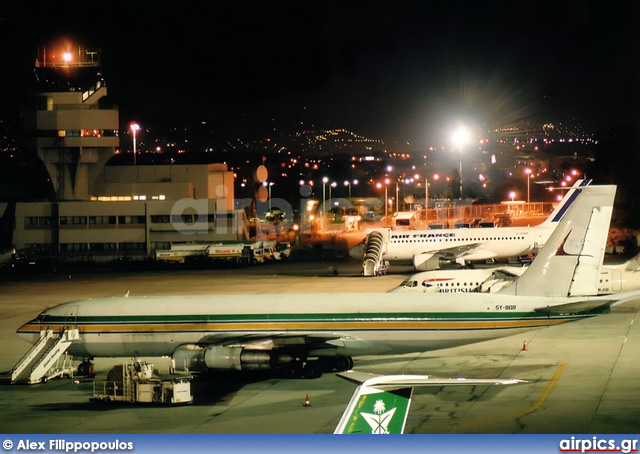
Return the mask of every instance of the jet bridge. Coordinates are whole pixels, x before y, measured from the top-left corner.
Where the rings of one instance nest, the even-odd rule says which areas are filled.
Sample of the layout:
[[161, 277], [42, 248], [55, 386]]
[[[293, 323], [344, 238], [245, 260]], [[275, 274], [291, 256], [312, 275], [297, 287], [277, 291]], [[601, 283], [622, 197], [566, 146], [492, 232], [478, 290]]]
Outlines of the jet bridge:
[[33, 384], [43, 382], [55, 377], [63, 375], [67, 375], [72, 376], [72, 366], [70, 357], [65, 353], [72, 342], [79, 339], [79, 333], [77, 329], [70, 329], [58, 334], [49, 329], [40, 333], [40, 338], [12, 369], [11, 379], [11, 383], [20, 383]]

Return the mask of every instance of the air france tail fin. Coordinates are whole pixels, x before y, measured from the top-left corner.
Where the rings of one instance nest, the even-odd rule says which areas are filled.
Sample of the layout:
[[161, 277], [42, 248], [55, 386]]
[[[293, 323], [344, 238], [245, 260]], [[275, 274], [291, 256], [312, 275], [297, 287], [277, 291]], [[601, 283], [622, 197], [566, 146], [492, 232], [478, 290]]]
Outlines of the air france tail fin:
[[576, 180], [576, 181], [572, 187], [568, 190], [558, 205], [553, 210], [548, 218], [540, 224], [540, 227], [547, 228], [557, 226], [577, 197], [579, 193], [579, 188], [591, 185], [592, 180], [580, 180]]
[[598, 278], [604, 255], [616, 188], [615, 186], [587, 186], [576, 189], [576, 195], [571, 206], [529, 268], [513, 285], [504, 289], [499, 293], [533, 296], [585, 296], [598, 294]]
[[418, 386], [477, 385], [493, 385], [522, 383], [524, 381], [512, 379], [458, 379], [434, 378], [424, 375], [386, 375], [378, 376], [357, 372], [350, 371], [338, 375], [346, 379], [360, 384], [354, 393], [335, 430], [334, 434], [399, 434], [403, 433], [409, 410], [413, 387]]

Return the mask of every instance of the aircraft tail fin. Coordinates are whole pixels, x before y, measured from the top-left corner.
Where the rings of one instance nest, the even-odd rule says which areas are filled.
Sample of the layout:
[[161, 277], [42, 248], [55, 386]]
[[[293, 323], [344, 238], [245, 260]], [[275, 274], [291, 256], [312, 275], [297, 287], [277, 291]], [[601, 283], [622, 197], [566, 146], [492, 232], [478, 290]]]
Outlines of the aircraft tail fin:
[[613, 184], [606, 186], [586, 186], [575, 189], [576, 195], [571, 206], [529, 268], [513, 285], [505, 288], [501, 293], [532, 296], [580, 296], [597, 295], [597, 283], [604, 255], [616, 188]]
[[579, 194], [579, 188], [591, 185], [592, 180], [583, 180], [581, 179], [576, 181], [572, 187], [568, 190], [562, 199], [554, 209], [546, 220], [539, 225], [542, 227], [555, 227], [560, 222]]
[[403, 433], [409, 410], [412, 393], [415, 386], [477, 385], [505, 385], [525, 382], [513, 379], [461, 379], [432, 378], [426, 375], [384, 375], [378, 376], [359, 372], [349, 371], [338, 375], [343, 378], [360, 384], [354, 393], [335, 430], [334, 434], [399, 434]]

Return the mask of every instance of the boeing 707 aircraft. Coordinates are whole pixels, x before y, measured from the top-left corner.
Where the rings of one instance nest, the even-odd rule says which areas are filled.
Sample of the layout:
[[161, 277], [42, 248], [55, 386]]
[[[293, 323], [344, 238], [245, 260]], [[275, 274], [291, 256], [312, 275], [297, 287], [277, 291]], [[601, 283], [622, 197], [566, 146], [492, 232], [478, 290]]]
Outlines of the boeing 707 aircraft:
[[[638, 297], [640, 290], [597, 297], [596, 277], [600, 271], [616, 186], [588, 186], [576, 190], [576, 199], [528, 270], [512, 285], [497, 293], [437, 294], [432, 295], [380, 293], [345, 294], [288, 294], [122, 297], [69, 302], [48, 309], [18, 329], [17, 333], [31, 343], [59, 342], [59, 348], [49, 348], [51, 352], [65, 351], [77, 358], [111, 357], [172, 356], [177, 370], [197, 371], [282, 369], [311, 379], [329, 370], [349, 370], [353, 365], [353, 358], [362, 355], [388, 355], [441, 349], [510, 335], [526, 330], [559, 324], [608, 312], [611, 306]], [[32, 372], [28, 381], [35, 382], [47, 376], [46, 372]], [[50, 363], [52, 359], [45, 355], [38, 363]], [[13, 382], [21, 374], [16, 365]]]
[[425, 271], [439, 269], [441, 260], [454, 261], [462, 265], [470, 261], [515, 257], [536, 251], [543, 246], [577, 196], [578, 188], [589, 185], [591, 180], [578, 180], [575, 184], [565, 195], [562, 200], [542, 224], [534, 226], [487, 228], [472, 228], [425, 230], [394, 230], [390, 228], [375, 229], [369, 233], [363, 242], [350, 250], [350, 256], [363, 260], [363, 276], [372, 276], [377, 275], [383, 263], [412, 264], [416, 270]]

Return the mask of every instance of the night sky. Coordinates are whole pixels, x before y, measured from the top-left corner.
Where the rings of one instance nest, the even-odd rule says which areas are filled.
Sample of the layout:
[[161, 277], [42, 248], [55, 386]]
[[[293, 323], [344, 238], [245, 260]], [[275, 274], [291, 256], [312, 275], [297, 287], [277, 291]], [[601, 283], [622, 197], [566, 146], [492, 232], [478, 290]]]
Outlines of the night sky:
[[116, 2], [56, 1], [47, 4], [5, 0], [0, 8], [0, 53], [4, 62], [0, 77], [0, 116], [14, 116], [28, 89], [38, 46], [64, 36], [101, 50], [103, 70], [112, 98], [119, 105], [122, 124], [134, 120], [157, 129], [204, 121], [220, 136], [242, 133], [246, 136], [324, 128], [341, 127], [388, 142], [409, 142], [416, 150], [444, 138], [458, 121], [489, 128], [525, 120], [538, 122], [577, 119], [591, 131], [638, 123], [640, 94], [640, 2], [575, 1], [301, 1]]

